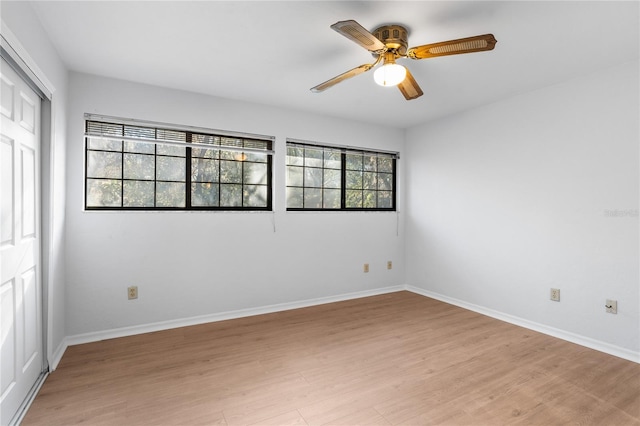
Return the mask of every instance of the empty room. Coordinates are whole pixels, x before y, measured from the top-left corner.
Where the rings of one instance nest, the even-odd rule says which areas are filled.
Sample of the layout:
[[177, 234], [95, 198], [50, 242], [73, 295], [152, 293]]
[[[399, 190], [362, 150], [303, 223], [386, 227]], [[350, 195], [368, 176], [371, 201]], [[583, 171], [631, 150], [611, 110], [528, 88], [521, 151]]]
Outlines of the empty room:
[[640, 425], [640, 2], [626, 1], [1, 1], [0, 273], [1, 324], [0, 425], [507, 425]]

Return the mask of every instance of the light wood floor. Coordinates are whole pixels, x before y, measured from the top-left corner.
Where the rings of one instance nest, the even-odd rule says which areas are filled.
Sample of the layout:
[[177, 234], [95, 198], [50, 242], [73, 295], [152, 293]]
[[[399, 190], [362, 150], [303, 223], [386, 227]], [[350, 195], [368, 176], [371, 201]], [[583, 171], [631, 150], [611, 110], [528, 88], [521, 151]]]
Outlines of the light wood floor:
[[109, 424], [114, 425], [293, 425], [426, 425], [430, 424], [475, 425], [527, 424], [532, 425], [640, 425], [640, 365], [509, 324], [409, 292], [390, 294], [266, 315], [183, 328], [69, 347], [56, 371], [50, 375], [25, 418], [23, 425]]

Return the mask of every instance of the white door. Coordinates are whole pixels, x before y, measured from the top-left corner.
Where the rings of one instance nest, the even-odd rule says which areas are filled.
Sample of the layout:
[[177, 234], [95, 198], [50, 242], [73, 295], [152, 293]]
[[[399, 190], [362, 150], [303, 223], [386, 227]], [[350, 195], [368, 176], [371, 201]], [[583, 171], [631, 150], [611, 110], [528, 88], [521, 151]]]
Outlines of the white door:
[[41, 99], [2, 58], [0, 70], [0, 226], [0, 325], [1, 334], [0, 424], [5, 425], [11, 421], [42, 372], [43, 366], [42, 315], [40, 253], [40, 196], [39, 192], [40, 118]]

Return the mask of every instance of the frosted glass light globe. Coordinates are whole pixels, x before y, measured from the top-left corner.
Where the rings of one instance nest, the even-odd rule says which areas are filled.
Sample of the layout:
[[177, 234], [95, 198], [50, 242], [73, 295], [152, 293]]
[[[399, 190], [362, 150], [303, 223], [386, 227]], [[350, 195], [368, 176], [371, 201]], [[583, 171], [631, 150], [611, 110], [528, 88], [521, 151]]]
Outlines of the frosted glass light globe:
[[388, 63], [377, 69], [374, 73], [374, 79], [377, 84], [383, 86], [396, 86], [404, 80], [406, 76], [406, 69], [401, 65], [393, 63]]

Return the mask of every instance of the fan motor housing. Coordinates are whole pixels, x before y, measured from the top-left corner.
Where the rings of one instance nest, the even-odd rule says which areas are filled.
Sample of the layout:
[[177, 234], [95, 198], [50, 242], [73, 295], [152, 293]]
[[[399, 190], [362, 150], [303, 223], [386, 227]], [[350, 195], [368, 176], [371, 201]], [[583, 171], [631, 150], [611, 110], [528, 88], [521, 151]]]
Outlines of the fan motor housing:
[[372, 33], [375, 37], [385, 44], [389, 50], [394, 51], [403, 57], [406, 53], [408, 45], [408, 33], [405, 27], [398, 25], [386, 25], [375, 29]]

